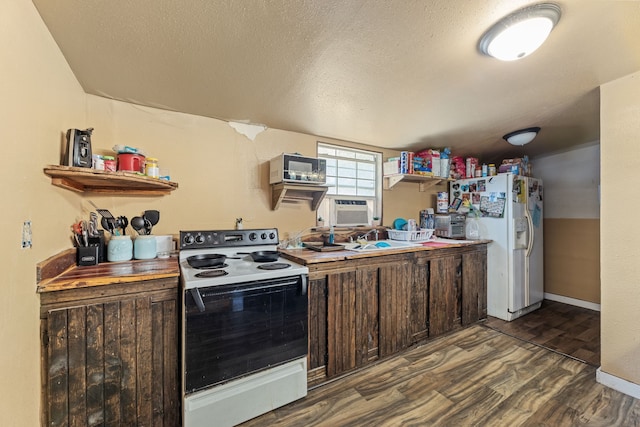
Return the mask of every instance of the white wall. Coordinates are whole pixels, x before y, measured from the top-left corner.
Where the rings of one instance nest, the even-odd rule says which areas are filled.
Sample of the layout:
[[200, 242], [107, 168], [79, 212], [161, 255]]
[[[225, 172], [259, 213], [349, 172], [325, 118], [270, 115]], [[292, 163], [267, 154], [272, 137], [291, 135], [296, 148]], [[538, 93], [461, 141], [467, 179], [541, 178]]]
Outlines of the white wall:
[[532, 159], [534, 171], [534, 176], [542, 179], [544, 184], [545, 210], [544, 214], [545, 218], [600, 218], [599, 198], [600, 172], [600, 146], [598, 142], [593, 142], [564, 152], [541, 156]]

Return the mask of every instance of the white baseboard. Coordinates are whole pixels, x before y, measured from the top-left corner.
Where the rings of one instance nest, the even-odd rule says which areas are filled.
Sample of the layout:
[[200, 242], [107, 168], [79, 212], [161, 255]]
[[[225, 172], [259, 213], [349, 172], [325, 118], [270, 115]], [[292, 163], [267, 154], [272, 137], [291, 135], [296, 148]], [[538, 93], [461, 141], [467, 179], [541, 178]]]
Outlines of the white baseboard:
[[618, 377], [612, 375], [605, 372], [601, 370], [601, 367], [599, 367], [596, 372], [596, 381], [601, 384], [635, 398], [640, 400], [640, 385], [633, 383]]
[[601, 311], [600, 304], [595, 303], [563, 296], [549, 293], [544, 293], [544, 298], [549, 300], [563, 303], [580, 307], [590, 309], [596, 311]]

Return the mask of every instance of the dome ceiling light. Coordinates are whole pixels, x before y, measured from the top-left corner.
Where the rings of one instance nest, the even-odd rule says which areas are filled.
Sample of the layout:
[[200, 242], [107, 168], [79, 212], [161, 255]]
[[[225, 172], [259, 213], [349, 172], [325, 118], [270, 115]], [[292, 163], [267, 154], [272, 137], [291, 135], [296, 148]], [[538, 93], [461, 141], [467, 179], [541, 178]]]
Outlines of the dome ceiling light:
[[503, 18], [486, 31], [479, 42], [479, 50], [484, 54], [505, 61], [512, 61], [526, 57], [541, 46], [560, 19], [561, 11], [560, 7], [551, 3], [539, 3], [519, 10]]
[[505, 135], [503, 137], [506, 141], [513, 145], [518, 146], [522, 146], [532, 141], [537, 135], [537, 133], [542, 129], [539, 127], [531, 127], [512, 132]]

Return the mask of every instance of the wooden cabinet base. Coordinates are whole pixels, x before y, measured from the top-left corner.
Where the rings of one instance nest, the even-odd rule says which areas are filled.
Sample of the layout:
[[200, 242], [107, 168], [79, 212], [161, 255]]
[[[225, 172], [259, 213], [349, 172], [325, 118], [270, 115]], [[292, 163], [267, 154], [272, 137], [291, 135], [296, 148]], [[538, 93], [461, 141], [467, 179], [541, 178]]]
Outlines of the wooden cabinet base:
[[308, 385], [315, 386], [357, 370], [380, 359], [390, 357], [412, 346], [479, 321], [486, 318], [486, 244], [433, 251], [421, 251], [360, 259], [310, 264]]
[[94, 298], [87, 298], [86, 288], [41, 294], [41, 307], [43, 403], [43, 425], [52, 426], [136, 425], [141, 426], [180, 426], [180, 405], [178, 303], [178, 279], [172, 278], [151, 280], [128, 284], [127, 295], [120, 294], [122, 285], [103, 286]]

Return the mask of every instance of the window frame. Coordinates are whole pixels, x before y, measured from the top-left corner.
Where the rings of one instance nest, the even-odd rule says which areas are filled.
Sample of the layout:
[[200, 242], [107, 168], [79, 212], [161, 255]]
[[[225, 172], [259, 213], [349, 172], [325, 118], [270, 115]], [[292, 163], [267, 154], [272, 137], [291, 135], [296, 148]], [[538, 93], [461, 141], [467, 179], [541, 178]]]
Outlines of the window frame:
[[[381, 218], [382, 212], [383, 178], [382, 169], [383, 153], [376, 151], [329, 143], [321, 141], [317, 141], [316, 153], [318, 158], [330, 159], [341, 159], [364, 163], [373, 163], [375, 167], [374, 174], [374, 191], [375, 195], [370, 196], [339, 194], [331, 194], [327, 192], [317, 211], [317, 216], [321, 217], [325, 220], [325, 224], [330, 225], [335, 219], [335, 213], [334, 200], [338, 199], [357, 200], [364, 200], [368, 202], [369, 214], [369, 221], [372, 221], [374, 217]], [[326, 147], [330, 149], [341, 150], [372, 155], [374, 158], [373, 162], [370, 162], [353, 158], [334, 156], [319, 153], [322, 147]]]

